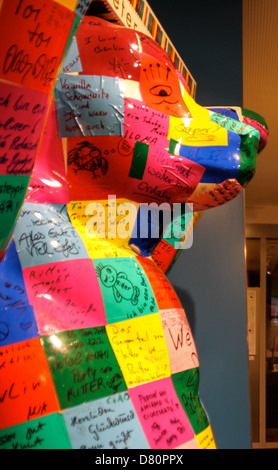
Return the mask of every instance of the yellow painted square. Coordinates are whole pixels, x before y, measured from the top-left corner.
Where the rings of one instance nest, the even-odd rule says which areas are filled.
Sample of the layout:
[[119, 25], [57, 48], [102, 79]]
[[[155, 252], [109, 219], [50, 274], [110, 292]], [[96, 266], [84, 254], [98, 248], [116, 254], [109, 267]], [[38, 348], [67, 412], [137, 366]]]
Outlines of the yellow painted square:
[[210, 425], [200, 433], [197, 435], [195, 437], [197, 441], [199, 449], [216, 449], [216, 445], [214, 439], [213, 433], [212, 432], [211, 425]]
[[[109, 199], [111, 200], [89, 201], [72, 201], [66, 205], [71, 222], [77, 231], [81, 238], [91, 259], [104, 258], [122, 256], [135, 256], [133, 250], [128, 245], [131, 236], [124, 238], [120, 235], [119, 224], [124, 223], [124, 215], [118, 212], [118, 208], [123, 206], [124, 203], [130, 203], [130, 201], [123, 199]], [[102, 236], [98, 236], [95, 232], [93, 237], [91, 230], [94, 230], [94, 225], [101, 231], [103, 227]], [[138, 204], [131, 203], [138, 208]]]
[[78, 0], [55, 0], [55, 2], [71, 10], [71, 11], [75, 11], [75, 10], [77, 3]]
[[123, 374], [127, 386], [132, 387], [171, 376], [170, 364], [165, 337], [159, 313], [156, 313], [108, 325], [106, 327], [107, 334]]
[[191, 96], [185, 91], [183, 98], [191, 114], [192, 118], [178, 118], [170, 116], [169, 130], [168, 135], [169, 140], [173, 139], [183, 145], [200, 147], [205, 146], [228, 146], [228, 134], [227, 130], [210, 120], [210, 114], [207, 109], [197, 104]]

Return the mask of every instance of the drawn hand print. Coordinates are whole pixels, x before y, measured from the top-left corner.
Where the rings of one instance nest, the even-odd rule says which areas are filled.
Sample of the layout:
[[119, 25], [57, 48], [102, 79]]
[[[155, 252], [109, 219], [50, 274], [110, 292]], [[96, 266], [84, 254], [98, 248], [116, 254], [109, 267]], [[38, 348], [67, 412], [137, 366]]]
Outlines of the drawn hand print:
[[140, 81], [140, 88], [143, 99], [146, 104], [152, 108], [160, 111], [166, 114], [170, 114], [176, 117], [186, 117], [190, 119], [191, 115], [182, 97], [181, 90], [177, 76], [171, 64], [159, 62], [159, 61], [142, 54], [142, 61]]

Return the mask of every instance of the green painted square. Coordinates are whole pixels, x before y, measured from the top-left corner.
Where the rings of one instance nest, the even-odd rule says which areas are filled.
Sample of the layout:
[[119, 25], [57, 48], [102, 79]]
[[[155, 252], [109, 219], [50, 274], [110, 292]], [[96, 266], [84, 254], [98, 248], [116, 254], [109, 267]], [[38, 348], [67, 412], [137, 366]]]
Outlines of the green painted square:
[[205, 411], [200, 400], [199, 395], [199, 368], [192, 369], [175, 374], [172, 375], [172, 380], [177, 394], [184, 409], [191, 424], [195, 434], [198, 434], [208, 427], [209, 421]]
[[41, 340], [44, 347], [62, 410], [82, 403], [127, 390], [123, 376], [107, 336], [104, 325], [103, 327], [68, 331], [41, 337]]
[[63, 417], [57, 413], [56, 413], [40, 417], [40, 418], [25, 422], [15, 426], [4, 429], [0, 431], [0, 449], [11, 450], [19, 449], [17, 450], [32, 449], [36, 450], [45, 449], [72, 449], [66, 426]]
[[129, 176], [130, 177], [141, 180], [143, 177], [148, 157], [149, 147], [149, 145], [139, 142], [135, 142], [133, 157], [130, 169]]
[[17, 218], [24, 200], [30, 180], [30, 176], [22, 175], [0, 175], [0, 213], [1, 217], [0, 234], [0, 251], [6, 249], [9, 243], [17, 221]]
[[176, 155], [176, 146], [178, 145], [178, 141], [176, 141], [172, 139], [171, 138], [169, 145], [169, 153], [173, 155]]

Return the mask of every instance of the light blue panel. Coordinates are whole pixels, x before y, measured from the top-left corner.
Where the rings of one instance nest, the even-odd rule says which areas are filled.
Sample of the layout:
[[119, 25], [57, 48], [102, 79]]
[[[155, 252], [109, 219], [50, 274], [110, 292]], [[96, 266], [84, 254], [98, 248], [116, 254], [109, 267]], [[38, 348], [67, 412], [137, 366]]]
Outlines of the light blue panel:
[[86, 258], [90, 258], [81, 239], [69, 219], [67, 212], [66, 205], [59, 204], [55, 205], [24, 203], [14, 233], [14, 238], [19, 258], [23, 268], [59, 261]]
[[149, 447], [138, 419], [136, 415], [131, 401], [127, 392], [122, 393], [107, 397], [82, 405], [69, 409], [63, 413], [72, 446], [75, 449], [148, 449]]
[[84, 75], [74, 75], [60, 74], [57, 80], [55, 92], [58, 124], [58, 129], [60, 137], [84, 136], [95, 136], [99, 135], [120, 136], [123, 132], [124, 106], [124, 100], [121, 88], [121, 79], [112, 77]]
[[69, 48], [66, 56], [64, 60], [62, 69], [65, 74], [69, 73], [78, 72], [82, 72], [82, 66], [78, 47], [77, 42], [75, 37], [73, 37], [72, 40], [71, 44]]

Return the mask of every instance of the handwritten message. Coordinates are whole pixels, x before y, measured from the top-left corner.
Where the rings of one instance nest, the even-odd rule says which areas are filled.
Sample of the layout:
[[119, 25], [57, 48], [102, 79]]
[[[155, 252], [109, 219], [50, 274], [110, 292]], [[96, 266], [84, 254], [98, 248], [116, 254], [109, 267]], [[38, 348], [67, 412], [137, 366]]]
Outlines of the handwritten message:
[[159, 310], [164, 309], [178, 308], [182, 308], [181, 303], [174, 289], [167, 278], [163, 273], [159, 267], [154, 264], [152, 260], [142, 257], [137, 257], [137, 260], [143, 268], [146, 274], [149, 281], [155, 297]]
[[[155, 58], [159, 61], [163, 62], [164, 63], [168, 63], [169, 61], [169, 56], [165, 50], [160, 47], [158, 43], [151, 38], [145, 34], [144, 34], [137, 30], [137, 34], [140, 40], [140, 45], [143, 53], [150, 56]], [[171, 66], [172, 68], [172, 63]]]
[[48, 102], [48, 96], [38, 92], [6, 83], [0, 83], [0, 107], [1, 111], [0, 126], [0, 174], [29, 175], [31, 174], [39, 144], [42, 129], [44, 124]]
[[[71, 221], [80, 236], [91, 259], [111, 257], [122, 257], [135, 256], [135, 254], [128, 245], [129, 237], [129, 233], [119, 233], [119, 225], [125, 226], [124, 218], [125, 214], [119, 209], [121, 205], [124, 210], [126, 199], [116, 199], [112, 197], [108, 199], [96, 201], [73, 201], [68, 204], [68, 213]], [[132, 220], [131, 216], [128, 223]]]
[[[87, 259], [82, 259], [78, 260], [71, 260], [26, 268], [23, 272], [26, 287], [30, 301], [33, 306], [35, 311], [40, 334], [48, 334], [60, 331], [104, 325], [106, 322], [105, 314], [100, 289], [95, 271], [91, 260]], [[80, 273], [86, 273], [85, 276], [80, 277]]]
[[7, 346], [0, 348], [0, 399], [1, 429], [40, 417], [53, 412], [59, 411], [59, 407], [53, 383], [46, 358], [39, 338]]
[[135, 31], [131, 31], [123, 30], [114, 23], [110, 24], [98, 18], [83, 17], [82, 28], [78, 29], [76, 35], [81, 61], [83, 68], [83, 73], [87, 75], [96, 75], [109, 76], [138, 81], [140, 77], [140, 59], [138, 39]]
[[160, 314], [167, 344], [171, 367], [172, 374], [199, 366], [199, 363], [196, 349], [191, 331], [183, 309], [168, 309], [166, 310], [160, 310]]
[[183, 145], [180, 146], [179, 154], [184, 157], [195, 161], [204, 166], [206, 169], [202, 178], [202, 182], [207, 183], [221, 183], [223, 180], [231, 178], [238, 178], [240, 166], [239, 156], [240, 142], [240, 138], [237, 134], [229, 133], [229, 140], [227, 146], [215, 146], [195, 148]]
[[95, 328], [69, 331], [48, 336], [44, 336], [42, 339], [53, 377], [61, 406], [64, 409], [106, 396], [122, 392], [126, 390], [126, 385], [123, 376], [108, 339], [104, 326]]
[[102, 259], [93, 260], [101, 289], [103, 299], [108, 323], [112, 323], [145, 315], [157, 312], [158, 310], [152, 290], [147, 277], [142, 267], [136, 260], [136, 258], [112, 258], [108, 260]]
[[82, 72], [82, 65], [80, 60], [80, 56], [76, 39], [76, 37], [73, 37], [65, 58], [63, 62], [62, 71], [65, 74], [76, 72]]
[[171, 374], [166, 342], [159, 314], [154, 314], [128, 320], [106, 326], [107, 333], [128, 387], [133, 387], [138, 385], [167, 377]]
[[155, 263], [161, 270], [164, 274], [168, 270], [175, 257], [177, 253], [176, 249], [171, 245], [169, 243], [162, 239], [155, 249], [153, 251], [152, 256]]
[[58, 413], [54, 413], [49, 415], [11, 427], [7, 429], [0, 431], [0, 449], [21, 450], [26, 450], [33, 449], [37, 450], [42, 449], [72, 449], [68, 436], [65, 424], [62, 416]]
[[72, 446], [75, 449], [148, 449], [149, 447], [135, 412], [131, 401], [127, 392], [124, 392], [107, 397], [67, 410], [63, 413]]
[[25, 203], [21, 211], [18, 223], [15, 229], [14, 236], [20, 260], [23, 268], [34, 266], [46, 263], [72, 259], [88, 258], [88, 255], [82, 242], [79, 236], [69, 220], [66, 210], [66, 206], [60, 205], [49, 205]]
[[208, 427], [209, 423], [208, 419], [202, 404], [199, 397], [199, 368], [197, 367], [190, 370], [177, 373], [172, 376], [173, 383], [178, 396], [187, 415], [192, 425], [195, 434], [199, 434]]
[[43, 131], [42, 138], [32, 174], [31, 179], [26, 196], [26, 202], [48, 204], [66, 204], [69, 200], [68, 186], [62, 142], [58, 134], [56, 111], [55, 101], [53, 99], [49, 110], [46, 123]]
[[61, 74], [56, 83], [55, 93], [56, 99], [58, 126], [60, 138], [61, 137], [100, 135], [122, 135], [122, 129], [124, 114], [124, 102], [121, 87], [122, 87], [121, 80], [117, 78], [88, 75], [73, 75]]
[[11, 239], [17, 220], [17, 218], [24, 200], [30, 178], [29, 176], [15, 175], [0, 175], [0, 213], [1, 217], [0, 234], [0, 251], [6, 249]]
[[157, 145], [163, 148], [167, 149], [169, 144], [168, 139], [169, 116], [151, 108], [146, 107], [142, 101], [135, 100], [131, 98], [125, 98], [124, 105], [125, 112], [124, 113], [125, 117], [124, 122], [124, 137], [133, 147], [136, 141], [142, 142], [151, 145]]
[[5, 1], [1, 7], [0, 26], [2, 33], [2, 38], [0, 56], [0, 77], [6, 80], [46, 93], [51, 91], [66, 43], [74, 18], [74, 13], [53, 1], [44, 2], [43, 0], [37, 0], [34, 2], [27, 0], [17, 0], [11, 5], [10, 1]]
[[185, 90], [183, 97], [185, 103], [191, 114], [191, 118], [187, 119], [171, 116], [170, 117], [170, 121], [168, 138], [181, 143], [182, 145], [195, 147], [226, 146], [228, 145], [228, 131], [215, 123], [211, 121], [211, 114], [208, 109], [205, 108], [196, 103], [192, 97]]
[[197, 192], [196, 195], [193, 194], [189, 201], [193, 203], [195, 210], [200, 211], [209, 208], [218, 206], [228, 202], [237, 196], [243, 189], [236, 179], [230, 179], [224, 181], [222, 183], [215, 185], [209, 185], [210, 187], [207, 191], [205, 188], [203, 192]]
[[209, 425], [206, 429], [196, 436], [196, 438], [198, 445], [199, 449], [216, 449], [216, 447], [212, 430], [211, 426]]
[[151, 448], [158, 449], [171, 449], [179, 446], [188, 441], [194, 440], [194, 434], [187, 417], [180, 404], [170, 378], [166, 378], [155, 383], [143, 385], [129, 390], [130, 396]]
[[144, 171], [140, 177], [133, 176], [130, 180], [129, 189], [132, 193], [133, 197], [143, 203], [156, 202], [160, 203], [165, 202], [169, 204], [173, 203], [186, 202], [188, 198], [193, 192], [202, 178], [205, 168], [199, 164], [186, 158], [172, 155], [170, 155], [168, 151], [163, 148], [158, 148], [144, 144], [139, 144], [146, 147], [148, 154]]

